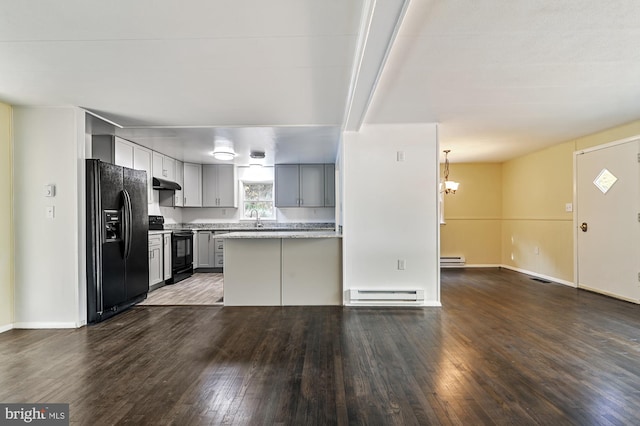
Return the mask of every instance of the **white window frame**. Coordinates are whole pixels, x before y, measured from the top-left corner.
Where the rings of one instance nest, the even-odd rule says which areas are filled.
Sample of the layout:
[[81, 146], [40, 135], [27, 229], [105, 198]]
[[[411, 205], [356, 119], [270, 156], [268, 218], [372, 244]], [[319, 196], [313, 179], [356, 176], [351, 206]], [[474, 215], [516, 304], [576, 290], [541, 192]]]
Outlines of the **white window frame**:
[[259, 200], [262, 201], [270, 201], [272, 204], [272, 217], [260, 217], [261, 221], [277, 221], [276, 214], [277, 214], [275, 204], [275, 184], [273, 180], [252, 180], [241, 180], [239, 190], [240, 188], [240, 221], [256, 221], [255, 217], [253, 218], [249, 218], [245, 216], [245, 209], [244, 184], [271, 184], [272, 188], [272, 200]]

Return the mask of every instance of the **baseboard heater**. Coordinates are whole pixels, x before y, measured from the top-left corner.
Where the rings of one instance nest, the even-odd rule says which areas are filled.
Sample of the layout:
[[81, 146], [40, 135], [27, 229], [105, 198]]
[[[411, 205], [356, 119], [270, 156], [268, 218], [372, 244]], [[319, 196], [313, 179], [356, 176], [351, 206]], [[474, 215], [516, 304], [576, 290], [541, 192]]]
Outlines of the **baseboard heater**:
[[440, 266], [443, 267], [457, 267], [464, 266], [465, 264], [465, 257], [463, 256], [441, 256], [440, 259]]
[[353, 290], [349, 290], [349, 298], [351, 303], [374, 304], [374, 303], [385, 304], [415, 304], [424, 301], [424, 290]]

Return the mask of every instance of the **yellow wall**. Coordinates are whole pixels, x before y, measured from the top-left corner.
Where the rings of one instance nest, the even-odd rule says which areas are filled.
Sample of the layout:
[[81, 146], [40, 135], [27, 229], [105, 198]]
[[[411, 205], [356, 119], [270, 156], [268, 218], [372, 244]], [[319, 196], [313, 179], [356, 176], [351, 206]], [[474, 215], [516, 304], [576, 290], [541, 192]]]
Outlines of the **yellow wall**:
[[492, 264], [496, 265], [501, 263], [501, 248], [500, 244], [502, 204], [502, 193], [501, 189], [502, 179], [501, 164], [495, 163], [459, 163], [450, 165], [450, 179], [460, 182], [460, 187], [455, 194], [444, 195], [444, 214], [446, 224], [441, 226], [441, 256], [448, 256], [465, 255], [467, 265]]
[[580, 150], [599, 145], [623, 139], [634, 136], [640, 135], [640, 120], [638, 120], [630, 123], [590, 135], [579, 138], [574, 141], [576, 150]]
[[0, 331], [13, 323], [14, 313], [13, 256], [12, 198], [12, 176], [11, 107], [0, 102]]
[[574, 151], [631, 137], [640, 134], [640, 120], [573, 140], [503, 163], [502, 260], [502, 264], [574, 283], [573, 239], [574, 235], [573, 213], [564, 211], [565, 204], [573, 201], [573, 155]]
[[468, 264], [499, 264], [573, 283], [573, 231], [573, 212], [565, 212], [565, 204], [573, 202], [573, 151], [640, 135], [640, 120], [572, 140], [499, 164], [484, 163], [450, 164], [450, 178], [461, 183], [460, 188], [455, 195], [445, 195], [445, 225], [441, 225], [441, 256], [464, 255]]
[[571, 282], [573, 274], [573, 228], [572, 223], [573, 213], [565, 211], [565, 205], [573, 200], [573, 142], [558, 145], [503, 163], [503, 182], [502, 186], [503, 198], [502, 225], [502, 264]]

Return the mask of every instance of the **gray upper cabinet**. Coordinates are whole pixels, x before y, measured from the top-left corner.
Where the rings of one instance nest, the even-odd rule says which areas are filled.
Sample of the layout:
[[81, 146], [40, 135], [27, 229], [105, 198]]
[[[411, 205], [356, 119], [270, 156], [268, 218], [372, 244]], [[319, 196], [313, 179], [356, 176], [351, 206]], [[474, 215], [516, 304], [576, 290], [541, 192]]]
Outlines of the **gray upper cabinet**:
[[305, 164], [299, 166], [300, 180], [300, 194], [299, 207], [323, 207], [324, 205], [325, 186], [324, 177], [324, 164]]
[[203, 198], [202, 203], [203, 207], [237, 207], [235, 168], [233, 165], [222, 164], [210, 165], [202, 165], [202, 184]]
[[[275, 166], [275, 207], [331, 207], [335, 205], [334, 175], [334, 164], [283, 164]], [[331, 179], [328, 181], [327, 173]]]
[[327, 207], [335, 207], [335, 164], [324, 164], [325, 169], [324, 174], [325, 195], [324, 206]]
[[154, 151], [153, 154], [153, 177], [160, 178], [172, 181], [175, 181], [176, 178], [175, 173], [175, 159]]
[[275, 165], [275, 203], [276, 207], [299, 207], [299, 190], [300, 186], [299, 181], [299, 166], [295, 164], [287, 164], [285, 165]]
[[147, 192], [149, 204], [153, 202], [152, 179], [152, 155], [153, 151], [129, 141], [112, 135], [92, 135], [92, 157], [108, 163], [139, 170], [144, 170], [147, 174]]
[[183, 165], [184, 178], [183, 195], [183, 207], [202, 207], [202, 168], [201, 164], [185, 163]]
[[[176, 182], [184, 189], [184, 164], [182, 161], [176, 160], [175, 165], [175, 172]], [[182, 207], [184, 204], [184, 200], [183, 189], [179, 190], [176, 190], [174, 196], [174, 206], [178, 207]]]

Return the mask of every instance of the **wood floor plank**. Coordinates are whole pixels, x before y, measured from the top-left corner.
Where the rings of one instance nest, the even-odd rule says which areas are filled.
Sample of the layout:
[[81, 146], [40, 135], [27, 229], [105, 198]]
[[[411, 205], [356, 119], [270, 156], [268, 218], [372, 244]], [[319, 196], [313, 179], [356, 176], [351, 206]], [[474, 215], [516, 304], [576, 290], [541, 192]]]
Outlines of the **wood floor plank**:
[[194, 273], [191, 277], [174, 284], [168, 284], [161, 287], [150, 292], [145, 300], [139, 303], [140, 306], [151, 306], [198, 305], [222, 305], [223, 291], [223, 273]]
[[209, 424], [281, 424], [285, 425], [366, 424], [404, 425], [421, 424], [576, 424], [620, 425], [636, 423], [640, 415], [640, 306], [556, 284], [535, 283], [524, 275], [499, 269], [442, 271], [442, 308], [242, 307], [203, 306], [139, 306], [99, 324], [75, 330], [13, 330], [0, 334], [0, 402], [68, 402], [72, 424], [200, 425]]

